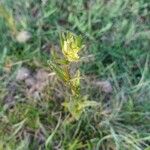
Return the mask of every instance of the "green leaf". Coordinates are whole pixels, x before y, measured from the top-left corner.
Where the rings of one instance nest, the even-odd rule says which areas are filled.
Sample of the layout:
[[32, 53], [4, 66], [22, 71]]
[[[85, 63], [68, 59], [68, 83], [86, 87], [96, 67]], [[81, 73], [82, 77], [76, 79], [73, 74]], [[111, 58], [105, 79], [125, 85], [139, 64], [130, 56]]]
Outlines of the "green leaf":
[[69, 74], [66, 72], [61, 68], [57, 65], [55, 64], [51, 61], [48, 62], [50, 66], [56, 73], [60, 78], [61, 79], [66, 82], [70, 80]]
[[46, 149], [48, 150], [48, 146], [51, 144], [52, 140], [58, 129], [60, 125], [61, 121], [61, 117], [60, 116], [57, 124], [56, 127], [51, 134], [50, 134], [45, 143]]
[[143, 150], [150, 150], [150, 146], [145, 149]]
[[64, 102], [63, 105], [63, 106], [67, 108], [68, 110], [76, 120], [79, 120], [80, 117], [85, 110], [85, 108], [90, 107], [94, 107], [99, 105], [100, 104], [94, 101], [90, 101], [84, 100], [86, 101], [81, 101], [82, 97], [81, 99], [72, 99], [68, 102]]
[[87, 107], [94, 107], [99, 105], [100, 104], [94, 101], [84, 101], [79, 105], [79, 109], [83, 109]]
[[15, 21], [13, 17], [9, 11], [1, 4], [0, 5], [0, 17], [3, 17], [4, 18], [7, 25], [10, 29], [13, 34], [16, 35], [17, 33], [17, 31]]

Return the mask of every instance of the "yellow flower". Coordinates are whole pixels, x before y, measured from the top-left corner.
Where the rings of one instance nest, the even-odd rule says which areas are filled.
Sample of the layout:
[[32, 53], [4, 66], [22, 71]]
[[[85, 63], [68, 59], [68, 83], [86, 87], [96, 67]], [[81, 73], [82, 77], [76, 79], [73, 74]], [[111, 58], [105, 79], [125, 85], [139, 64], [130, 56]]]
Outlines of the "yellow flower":
[[63, 36], [62, 43], [62, 51], [66, 59], [70, 62], [78, 61], [79, 59], [78, 53], [81, 49], [82, 47], [81, 42], [81, 38], [80, 36], [76, 36], [71, 33], [68, 33], [65, 38], [64, 34]]

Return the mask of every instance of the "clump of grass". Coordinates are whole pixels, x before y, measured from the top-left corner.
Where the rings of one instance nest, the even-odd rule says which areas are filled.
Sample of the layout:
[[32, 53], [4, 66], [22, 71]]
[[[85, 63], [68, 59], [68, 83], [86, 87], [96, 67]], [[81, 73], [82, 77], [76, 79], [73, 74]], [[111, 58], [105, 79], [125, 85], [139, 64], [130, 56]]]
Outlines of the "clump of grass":
[[[11, 124], [18, 124], [16, 123], [20, 122], [25, 119], [26, 120], [25, 123], [29, 128], [33, 129], [37, 129], [38, 127], [38, 116], [39, 116], [37, 108], [34, 107], [29, 105], [30, 104], [17, 104], [16, 107], [15, 105], [13, 109], [12, 107], [12, 110], [8, 112], [8, 116], [7, 114], [9, 120]], [[17, 119], [16, 117], [17, 115]]]

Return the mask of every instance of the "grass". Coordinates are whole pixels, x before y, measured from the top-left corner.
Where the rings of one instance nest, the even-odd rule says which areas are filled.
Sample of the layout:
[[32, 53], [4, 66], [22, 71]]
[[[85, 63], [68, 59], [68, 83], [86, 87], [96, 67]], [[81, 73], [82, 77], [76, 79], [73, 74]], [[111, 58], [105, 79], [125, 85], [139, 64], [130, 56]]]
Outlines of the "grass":
[[[149, 0], [136, 0], [132, 1], [126, 0], [107, 1], [103, 0], [79, 0], [73, 1], [47, 0], [42, 2], [38, 0], [18, 0], [14, 1], [8, 0], [2, 0], [3, 5], [11, 12], [16, 21], [17, 31], [25, 30], [31, 33], [31, 39], [25, 43], [19, 43], [12, 34], [10, 28], [4, 18], [0, 17], [0, 85], [0, 149], [17, 150], [47, 149], [76, 150], [80, 149], [97, 150], [150, 150], [150, 91], [150, 54], [149, 50], [150, 46], [150, 4]], [[99, 102], [100, 106], [94, 108], [87, 108], [79, 121], [70, 122], [68, 112], [66, 112], [61, 104], [65, 98], [64, 93], [64, 88], [55, 76], [52, 76], [52, 80], [49, 85], [45, 88], [42, 99], [36, 100], [24, 94], [24, 85], [14, 80], [18, 69], [22, 66], [26, 66], [34, 71], [39, 68], [43, 68], [50, 71], [47, 61], [50, 59], [50, 51], [55, 47], [59, 50], [59, 32], [67, 30], [71, 31], [77, 34], [81, 34], [84, 40], [86, 48], [82, 53], [83, 59], [80, 64], [80, 69], [84, 78], [82, 91], [92, 100]], [[110, 95], [101, 91], [95, 84], [101, 80], [107, 80], [112, 83], [113, 91]], [[12, 107], [7, 107], [6, 96], [12, 94], [11, 101], [13, 101]], [[12, 89], [8, 88], [10, 84], [16, 82], [14, 94]]]

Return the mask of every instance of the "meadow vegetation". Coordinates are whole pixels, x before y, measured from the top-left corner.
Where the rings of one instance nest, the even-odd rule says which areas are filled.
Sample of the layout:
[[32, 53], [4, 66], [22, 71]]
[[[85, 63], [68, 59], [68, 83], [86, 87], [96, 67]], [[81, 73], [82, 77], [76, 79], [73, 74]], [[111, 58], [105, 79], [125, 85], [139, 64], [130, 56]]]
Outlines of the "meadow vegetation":
[[[150, 150], [150, 0], [69, 0], [62, 1], [60, 0], [1, 0], [0, 3], [0, 103], [0, 150]], [[70, 41], [77, 43], [73, 47], [76, 51], [72, 54], [65, 50], [64, 44], [69, 38], [74, 39]], [[64, 79], [64, 74], [62, 71], [62, 66], [69, 71], [69, 76], [68, 80]], [[68, 37], [66, 33], [71, 33]], [[62, 37], [61, 33], [65, 33]]]

